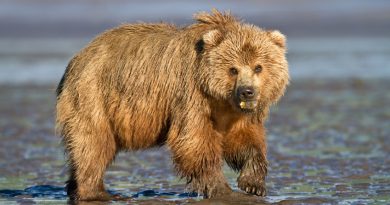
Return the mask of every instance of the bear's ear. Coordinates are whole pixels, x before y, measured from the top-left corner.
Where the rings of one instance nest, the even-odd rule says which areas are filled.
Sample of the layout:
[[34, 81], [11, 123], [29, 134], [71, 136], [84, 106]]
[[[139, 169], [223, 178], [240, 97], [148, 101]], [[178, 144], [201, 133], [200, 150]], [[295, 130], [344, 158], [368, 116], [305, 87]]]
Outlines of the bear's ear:
[[286, 46], [286, 38], [281, 32], [277, 30], [272, 30], [274, 31], [267, 31], [267, 34], [275, 44], [282, 48], [285, 48]]
[[223, 39], [223, 35], [220, 30], [214, 29], [215, 30], [208, 31], [208, 32], [204, 34], [202, 38], [207, 49], [208, 46], [209, 47], [217, 46]]

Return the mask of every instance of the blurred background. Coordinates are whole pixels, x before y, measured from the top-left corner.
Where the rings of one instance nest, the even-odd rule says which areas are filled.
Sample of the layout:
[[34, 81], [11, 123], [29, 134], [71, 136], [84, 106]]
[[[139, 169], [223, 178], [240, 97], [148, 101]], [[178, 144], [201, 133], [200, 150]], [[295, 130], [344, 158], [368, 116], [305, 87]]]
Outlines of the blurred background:
[[[272, 112], [269, 122], [269, 149], [270, 175], [268, 179], [269, 195], [265, 202], [293, 202], [324, 203], [340, 201], [344, 203], [388, 203], [390, 199], [390, 162], [388, 158], [390, 151], [390, 93], [390, 0], [348, 0], [344, 1], [296, 0], [292, 1], [280, 0], [220, 1], [138, 0], [134, 1], [124, 0], [0, 0], [0, 201], [14, 201], [21, 203], [28, 201], [65, 202], [63, 186], [67, 173], [60, 139], [54, 135], [55, 96], [54, 91], [71, 57], [99, 33], [123, 23], [167, 21], [182, 26], [192, 23], [192, 14], [217, 8], [222, 11], [229, 10], [247, 22], [268, 29], [278, 29], [288, 37], [288, 57], [292, 82], [286, 95]], [[122, 154], [107, 174], [106, 184], [110, 191], [149, 200], [147, 196], [182, 201], [183, 197], [184, 182], [176, 178], [172, 170], [168, 152], [163, 149], [133, 154]], [[236, 174], [226, 169], [229, 180], [234, 188]]]
[[150, 22], [166, 21], [180, 25], [190, 24], [194, 13], [201, 11], [210, 11], [212, 7], [223, 11], [229, 10], [246, 21], [268, 29], [278, 29], [288, 36], [289, 44], [289, 56], [292, 79], [299, 77], [356, 77], [361, 78], [384, 77], [390, 75], [389, 63], [388, 59], [390, 47], [390, 3], [386, 0], [364, 1], [366, 0], [336, 1], [303, 0], [287, 1], [280, 0], [272, 1], [247, 1], [238, 3], [234, 1], [180, 1], [176, 0], [162, 1], [154, 1], [150, 0], [138, 1], [116, 0], [112, 1], [88, 0], [75, 1], [59, 0], [54, 1], [42, 0], [0, 0], [0, 53], [1, 71], [0, 83], [34, 83], [41, 84], [58, 82], [69, 59], [77, 51], [98, 34], [105, 30], [127, 22], [132, 23], [141, 21]]

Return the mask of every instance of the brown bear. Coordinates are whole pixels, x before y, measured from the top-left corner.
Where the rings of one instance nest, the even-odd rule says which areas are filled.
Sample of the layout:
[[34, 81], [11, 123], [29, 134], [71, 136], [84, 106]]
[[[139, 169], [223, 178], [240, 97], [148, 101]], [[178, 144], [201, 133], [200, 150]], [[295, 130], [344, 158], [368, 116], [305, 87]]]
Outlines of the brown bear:
[[239, 172], [238, 187], [248, 193], [262, 196], [266, 193], [265, 178], [267, 173], [266, 144], [264, 122], [268, 114], [269, 107], [282, 96], [289, 81], [288, 65], [285, 57], [286, 49], [285, 36], [278, 31], [265, 30], [253, 25], [244, 23], [228, 13], [221, 13], [214, 9], [211, 13], [200, 13], [194, 16], [197, 22], [182, 29], [166, 23], [150, 24], [125, 24], [101, 34], [71, 60], [57, 88], [57, 129], [62, 137], [69, 159], [70, 178], [67, 182], [67, 192], [71, 200], [110, 200], [111, 196], [105, 190], [103, 182], [104, 172], [119, 151], [137, 150], [166, 145], [171, 152], [175, 168], [180, 176], [186, 179], [193, 189], [207, 198], [230, 194], [232, 191], [223, 175], [222, 168], [224, 161], [233, 169]]

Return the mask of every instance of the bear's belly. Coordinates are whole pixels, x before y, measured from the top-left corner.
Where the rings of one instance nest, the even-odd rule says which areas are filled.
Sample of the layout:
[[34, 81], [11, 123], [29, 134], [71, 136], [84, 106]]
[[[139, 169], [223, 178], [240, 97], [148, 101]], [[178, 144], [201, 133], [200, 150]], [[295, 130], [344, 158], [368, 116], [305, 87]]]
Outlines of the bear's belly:
[[124, 149], [135, 150], [148, 148], [164, 144], [166, 138], [166, 134], [168, 129], [167, 111], [161, 105], [159, 106], [157, 102], [143, 102], [138, 101], [135, 105], [127, 107], [116, 116], [116, 125], [118, 126], [116, 130], [117, 141], [120, 147]]

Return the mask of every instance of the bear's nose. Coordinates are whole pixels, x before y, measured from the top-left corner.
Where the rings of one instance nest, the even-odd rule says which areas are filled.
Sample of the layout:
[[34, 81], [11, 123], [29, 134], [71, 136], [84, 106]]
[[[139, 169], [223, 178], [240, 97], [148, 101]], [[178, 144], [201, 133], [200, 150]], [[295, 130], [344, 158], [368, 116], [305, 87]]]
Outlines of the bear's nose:
[[255, 92], [253, 87], [249, 87], [248, 86], [244, 87], [239, 87], [238, 90], [238, 95], [241, 100], [252, 100], [255, 96]]

